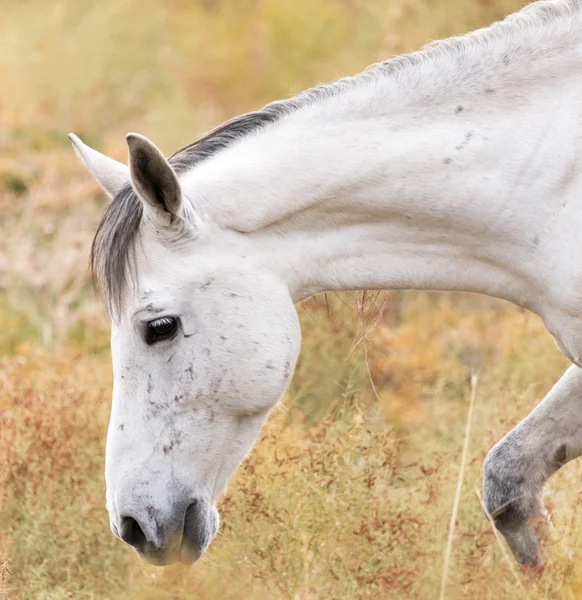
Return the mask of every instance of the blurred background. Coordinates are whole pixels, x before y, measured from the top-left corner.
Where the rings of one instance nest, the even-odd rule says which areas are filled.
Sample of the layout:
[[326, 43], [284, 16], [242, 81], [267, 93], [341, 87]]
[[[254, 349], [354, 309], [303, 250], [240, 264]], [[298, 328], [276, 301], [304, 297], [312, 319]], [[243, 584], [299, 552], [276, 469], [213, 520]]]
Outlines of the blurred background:
[[580, 465], [570, 464], [552, 482], [545, 494], [559, 534], [547, 542], [548, 565], [542, 579], [510, 570], [476, 497], [487, 450], [533, 408], [567, 367], [537, 317], [506, 303], [472, 295], [411, 293], [329, 295], [309, 300], [299, 307], [304, 337], [303, 351], [291, 389], [221, 502], [222, 532], [205, 558], [193, 568], [147, 566], [109, 532], [102, 472], [111, 383], [107, 317], [92, 289], [88, 267], [89, 246], [107, 200], [71, 151], [66, 133], [74, 132], [96, 149], [126, 162], [125, 134], [133, 130], [149, 136], [167, 155], [227, 118], [318, 84], [360, 71], [368, 65], [442, 37], [459, 34], [497, 20], [526, 4], [521, 0], [130, 0], [0, 0], [0, 497], [0, 598], [12, 600], [111, 599], [432, 598], [437, 595], [466, 422], [472, 372], [480, 374], [466, 471], [446, 598], [582, 598], [582, 571], [578, 569], [582, 522], [576, 518], [580, 507]]

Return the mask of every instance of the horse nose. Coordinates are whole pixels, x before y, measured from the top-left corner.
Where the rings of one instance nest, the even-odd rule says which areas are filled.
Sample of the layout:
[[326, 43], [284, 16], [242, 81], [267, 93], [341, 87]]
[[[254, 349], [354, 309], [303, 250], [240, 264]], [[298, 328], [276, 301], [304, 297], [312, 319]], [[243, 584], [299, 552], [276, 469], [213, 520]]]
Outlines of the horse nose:
[[182, 507], [167, 511], [157, 510], [150, 506], [146, 506], [144, 510], [134, 509], [121, 514], [115, 528], [119, 538], [134, 548], [140, 557], [153, 564], [161, 566], [175, 562], [180, 559], [180, 555], [186, 508]]
[[120, 539], [135, 548], [140, 557], [155, 565], [164, 565], [181, 560], [186, 563], [193, 563], [201, 556], [218, 530], [218, 514], [215, 507], [208, 502], [194, 499], [188, 506], [183, 504], [166, 513], [154, 510], [150, 505], [143, 512], [133, 510], [120, 516], [117, 527], [113, 528]]

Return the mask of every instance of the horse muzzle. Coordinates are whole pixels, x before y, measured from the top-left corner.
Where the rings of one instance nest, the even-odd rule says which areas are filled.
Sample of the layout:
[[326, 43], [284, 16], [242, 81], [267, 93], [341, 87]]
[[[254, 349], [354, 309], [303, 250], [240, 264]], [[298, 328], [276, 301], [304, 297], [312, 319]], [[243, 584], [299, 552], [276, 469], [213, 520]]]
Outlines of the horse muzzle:
[[148, 505], [144, 506], [142, 510], [120, 511], [120, 515], [117, 523], [111, 522], [111, 529], [117, 537], [133, 547], [140, 558], [156, 566], [164, 566], [180, 561], [186, 564], [191, 564], [198, 560], [207, 548], [218, 530], [219, 518], [216, 507], [204, 500], [196, 499], [189, 504], [176, 510], [171, 514], [163, 513]]

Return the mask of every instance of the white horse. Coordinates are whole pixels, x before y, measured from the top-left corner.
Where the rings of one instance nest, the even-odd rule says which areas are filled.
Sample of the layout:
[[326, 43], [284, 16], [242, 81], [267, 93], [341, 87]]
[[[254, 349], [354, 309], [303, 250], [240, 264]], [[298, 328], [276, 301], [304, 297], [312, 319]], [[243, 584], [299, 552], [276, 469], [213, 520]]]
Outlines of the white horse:
[[129, 168], [98, 153], [70, 135], [78, 155], [111, 199], [91, 249], [93, 271], [111, 312], [114, 389], [106, 459], [107, 503], [113, 532], [154, 565], [197, 560], [218, 529], [218, 515], [214, 504], [291, 380], [300, 345], [300, 330], [294, 304], [323, 290], [386, 289], [462, 290], [503, 298], [539, 314], [562, 352], [574, 363], [536, 410], [492, 449], [485, 463], [485, 502], [519, 562], [537, 567], [542, 563], [531, 517], [542, 512], [541, 489], [550, 475], [582, 451], [582, 0], [541, 0], [493, 27], [431, 45], [417, 53], [388, 60], [357, 76], [319, 87], [230, 121], [166, 159], [152, 143], [138, 134], [128, 134]]

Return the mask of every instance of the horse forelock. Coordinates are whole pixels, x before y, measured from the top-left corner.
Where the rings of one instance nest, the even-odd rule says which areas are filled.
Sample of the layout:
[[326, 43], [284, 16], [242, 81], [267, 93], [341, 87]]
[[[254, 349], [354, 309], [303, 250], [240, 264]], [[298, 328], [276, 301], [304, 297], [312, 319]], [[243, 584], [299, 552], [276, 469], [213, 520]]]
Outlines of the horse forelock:
[[143, 213], [143, 205], [129, 182], [115, 197], [105, 210], [92, 243], [90, 261], [94, 284], [101, 295], [111, 316], [118, 315], [122, 309], [123, 297], [129, 281], [135, 273], [135, 244]]
[[[143, 215], [143, 205], [129, 181], [109, 204], [103, 215], [92, 244], [91, 253], [91, 270], [95, 286], [100, 293], [111, 316], [118, 315], [122, 308], [124, 296], [131, 281], [135, 279], [136, 268], [135, 259], [135, 246]], [[170, 157], [169, 162], [178, 175], [187, 171], [202, 161], [209, 158], [234, 142], [258, 129], [276, 121], [292, 110], [300, 106], [292, 99], [270, 104], [259, 111], [243, 114], [221, 125], [187, 146], [177, 151]]]

